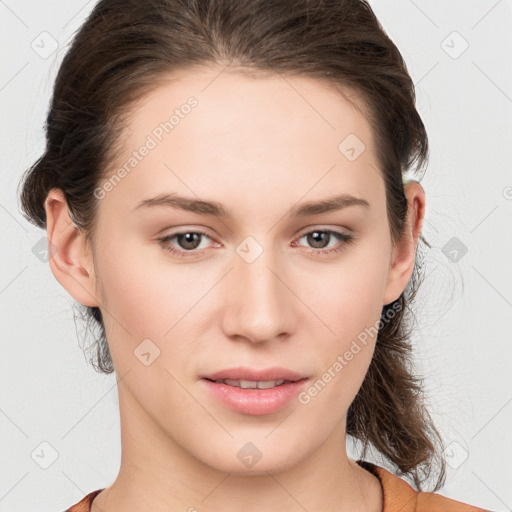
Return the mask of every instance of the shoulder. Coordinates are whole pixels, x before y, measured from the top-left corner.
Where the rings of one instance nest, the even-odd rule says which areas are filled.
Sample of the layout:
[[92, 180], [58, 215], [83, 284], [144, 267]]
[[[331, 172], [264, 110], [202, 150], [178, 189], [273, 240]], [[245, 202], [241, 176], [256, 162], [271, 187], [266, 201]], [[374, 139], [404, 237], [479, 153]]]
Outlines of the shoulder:
[[363, 460], [357, 460], [358, 464], [378, 477], [381, 483], [383, 494], [383, 512], [394, 512], [399, 509], [402, 512], [490, 512], [483, 509], [445, 497], [437, 493], [417, 491], [410, 486], [406, 481], [400, 478], [384, 468]]
[[88, 494], [81, 500], [77, 503], [68, 508], [65, 512], [90, 512], [92, 500], [104, 489], [99, 489], [94, 491], [93, 491]]

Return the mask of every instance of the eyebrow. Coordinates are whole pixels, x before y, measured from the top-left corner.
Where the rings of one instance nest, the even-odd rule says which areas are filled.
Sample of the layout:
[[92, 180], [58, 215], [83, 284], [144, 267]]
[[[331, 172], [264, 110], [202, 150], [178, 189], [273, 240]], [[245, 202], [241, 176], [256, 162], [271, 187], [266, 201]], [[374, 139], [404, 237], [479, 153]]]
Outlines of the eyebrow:
[[[155, 197], [143, 200], [135, 206], [134, 210], [141, 208], [148, 208], [158, 206], [164, 206], [183, 210], [199, 214], [208, 215], [224, 218], [229, 218], [233, 216], [220, 202], [202, 200], [183, 197], [176, 194], [162, 194]], [[367, 200], [353, 196], [349, 194], [344, 194], [317, 201], [312, 201], [300, 204], [291, 208], [287, 215], [290, 217], [301, 217], [314, 215], [332, 211], [336, 211], [354, 205], [362, 206], [366, 208], [370, 208], [370, 204]]]

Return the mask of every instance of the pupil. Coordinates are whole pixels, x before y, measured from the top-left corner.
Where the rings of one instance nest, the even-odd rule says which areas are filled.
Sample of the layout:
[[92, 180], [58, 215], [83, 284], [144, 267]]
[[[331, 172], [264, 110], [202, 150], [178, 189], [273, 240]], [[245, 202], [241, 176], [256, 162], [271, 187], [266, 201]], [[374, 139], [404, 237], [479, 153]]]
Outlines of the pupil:
[[[325, 237], [325, 238], [329, 236], [329, 234], [325, 232], [317, 231], [310, 233], [310, 236], [313, 240], [313, 244], [320, 243], [321, 243], [321, 239]], [[324, 245], [320, 247], [315, 247], [317, 248], [321, 248], [326, 246]]]
[[[186, 233], [180, 236], [181, 239], [185, 238], [185, 245], [183, 245], [183, 247], [188, 249], [192, 249], [196, 248], [197, 244], [193, 242], [194, 237], [198, 238], [200, 234], [196, 233]], [[186, 245], [191, 243], [192, 247]], [[180, 241], [180, 245], [182, 245], [181, 243]]]

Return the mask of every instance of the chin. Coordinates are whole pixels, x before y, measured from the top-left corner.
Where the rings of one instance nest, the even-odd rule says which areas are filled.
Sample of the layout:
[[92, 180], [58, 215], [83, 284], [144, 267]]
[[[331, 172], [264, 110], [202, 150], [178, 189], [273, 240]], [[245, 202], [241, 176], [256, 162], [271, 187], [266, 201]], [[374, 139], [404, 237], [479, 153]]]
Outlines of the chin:
[[[254, 442], [248, 441], [233, 441], [233, 447], [219, 448], [218, 450], [211, 453], [213, 458], [205, 458], [205, 453], [202, 453], [200, 459], [206, 464], [217, 470], [241, 476], [256, 475], [266, 475], [269, 473], [278, 473], [290, 469], [308, 455], [304, 451], [304, 444], [297, 440], [297, 445], [293, 444], [286, 446], [275, 444], [268, 440], [259, 442], [256, 439]], [[222, 458], [215, 455], [220, 452], [222, 453]], [[227, 455], [230, 453], [234, 454], [231, 456]], [[296, 448], [300, 445], [300, 450]], [[264, 435], [268, 435], [267, 431]]]

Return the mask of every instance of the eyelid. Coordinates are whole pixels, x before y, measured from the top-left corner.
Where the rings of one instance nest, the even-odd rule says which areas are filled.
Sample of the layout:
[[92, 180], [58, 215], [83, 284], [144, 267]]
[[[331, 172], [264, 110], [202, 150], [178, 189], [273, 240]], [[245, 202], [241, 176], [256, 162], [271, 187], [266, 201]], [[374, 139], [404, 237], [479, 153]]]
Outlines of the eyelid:
[[[302, 249], [309, 250], [310, 254], [314, 256], [331, 255], [339, 252], [343, 250], [345, 246], [355, 244], [356, 237], [350, 229], [348, 234], [339, 230], [343, 228], [331, 228], [315, 226], [310, 226], [303, 229], [301, 233], [295, 236], [292, 243], [294, 247], [301, 247]], [[166, 250], [179, 257], [184, 257], [188, 258], [201, 257], [208, 248], [198, 249], [188, 251], [180, 249], [176, 249], [171, 243], [169, 239], [172, 239], [177, 236], [189, 233], [193, 233], [202, 235], [210, 239], [218, 247], [219, 242], [207, 232], [202, 229], [186, 228], [181, 228], [177, 231], [163, 236], [157, 239], [158, 243]], [[320, 232], [329, 233], [339, 240], [334, 247], [325, 249], [321, 248], [308, 248], [298, 244], [298, 241], [305, 236], [314, 232]]]
[[[339, 233], [348, 236], [354, 236], [353, 231], [346, 227], [342, 226], [337, 226], [331, 227], [315, 224], [302, 228], [293, 236], [295, 241], [305, 235], [315, 231], [321, 231]], [[191, 227], [183, 226], [185, 227], [179, 226], [176, 231], [166, 233], [167, 229], [164, 229], [162, 233], [158, 235], [158, 239], [174, 236], [187, 233], [201, 233], [209, 238], [213, 241], [218, 243], [215, 236], [209, 233], [209, 229], [202, 226]], [[172, 229], [174, 228], [167, 228]]]
[[177, 227], [170, 227], [163, 230], [159, 234], [155, 236], [155, 240], [159, 241], [165, 238], [171, 238], [176, 236], [185, 234], [190, 233], [195, 233], [203, 235], [211, 240], [212, 244], [217, 243], [217, 237], [211, 233], [211, 230], [205, 227], [201, 226], [190, 227], [186, 226], [181, 226]]
[[353, 231], [346, 227], [342, 226], [325, 226], [317, 224], [312, 225], [301, 229], [295, 237], [295, 238], [299, 238], [307, 234], [315, 231], [330, 232], [335, 232], [349, 236], [353, 236]]

